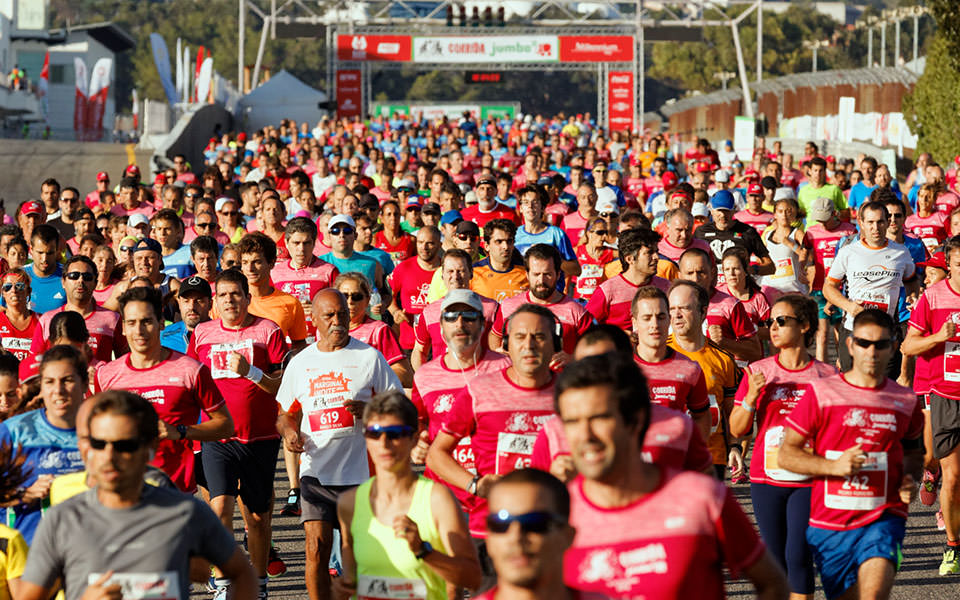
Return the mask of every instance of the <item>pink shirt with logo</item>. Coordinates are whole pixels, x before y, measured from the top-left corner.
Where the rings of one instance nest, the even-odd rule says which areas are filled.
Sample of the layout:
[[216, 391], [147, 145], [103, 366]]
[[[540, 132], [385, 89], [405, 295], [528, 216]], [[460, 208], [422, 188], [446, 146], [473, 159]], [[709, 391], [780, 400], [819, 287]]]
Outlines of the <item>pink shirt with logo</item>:
[[859, 528], [876, 521], [885, 511], [906, 519], [908, 506], [899, 499], [899, 489], [903, 475], [903, 439], [918, 439], [923, 433], [923, 417], [920, 404], [914, 392], [887, 379], [881, 388], [865, 388], [849, 384], [841, 373], [827, 378], [814, 379], [786, 420], [787, 425], [805, 437], [816, 455], [834, 460], [848, 449], [860, 443], [866, 460], [858, 474], [846, 477], [818, 477], [814, 479], [811, 497], [810, 525], [819, 528], [841, 531]]
[[[442, 356], [446, 353], [447, 344], [443, 338], [440, 320], [441, 318], [443, 298], [427, 305], [416, 320], [414, 328], [415, 342], [425, 347], [430, 347], [433, 359]], [[487, 347], [487, 335], [494, 325], [494, 321], [500, 305], [495, 301], [484, 296], [479, 296], [483, 307], [483, 313], [485, 324], [481, 340], [483, 347]]]
[[[548, 309], [556, 316], [562, 327], [563, 351], [572, 354], [578, 340], [592, 324], [594, 318], [580, 304], [568, 296], [564, 296], [560, 301], [552, 304], [540, 305]], [[493, 326], [493, 330], [498, 333], [502, 333], [509, 318], [521, 305], [529, 303], [533, 304], [529, 290], [502, 301], [498, 309]]]
[[577, 531], [572, 547], [566, 552], [564, 562], [564, 581], [573, 588], [619, 598], [679, 598], [703, 600], [720, 600], [724, 598], [724, 566], [728, 567], [734, 577], [757, 562], [764, 554], [765, 547], [755, 529], [730, 491], [723, 483], [703, 474], [661, 468], [660, 483], [653, 492], [626, 506], [614, 508], [599, 507], [588, 499], [583, 489], [583, 478], [579, 477], [568, 485], [571, 497], [570, 523]]
[[405, 358], [402, 350], [392, 329], [382, 321], [366, 317], [363, 323], [349, 332], [350, 336], [363, 342], [380, 351], [390, 366]]
[[647, 380], [651, 402], [682, 412], [701, 412], [709, 408], [709, 400], [704, 373], [698, 363], [669, 348], [665, 359], [657, 363], [649, 363], [634, 354], [634, 360], [638, 364]]
[[[949, 341], [940, 344], [918, 356], [915, 372], [914, 388], [917, 394], [928, 393], [932, 391], [945, 398], [960, 400], [960, 326], [958, 332]], [[918, 300], [909, 320], [909, 326], [925, 336], [939, 332], [948, 320], [960, 325], [960, 292], [953, 289], [948, 279], [944, 279], [927, 288]]]
[[763, 212], [755, 214], [745, 209], [734, 214], [734, 219], [752, 227], [757, 231], [757, 233], [762, 235], [764, 231], [772, 222], [774, 218], [774, 214], [767, 212]]
[[[224, 401], [211, 376], [210, 371], [205, 365], [181, 353], [170, 351], [169, 357], [154, 367], [139, 369], [132, 366], [129, 354], [98, 367], [95, 390], [125, 389], [139, 394], [152, 403], [160, 419], [170, 425], [194, 425], [198, 422], [201, 412], [210, 413], [222, 406]], [[196, 489], [194, 474], [194, 441], [164, 438], [159, 443], [156, 455], [152, 464], [168, 474], [180, 490], [191, 493]]]
[[[619, 327], [628, 333], [632, 331], [631, 307], [633, 298], [639, 287], [626, 280], [622, 273], [621, 274], [602, 283], [592, 296], [585, 307], [598, 323], [605, 323]], [[670, 285], [670, 281], [654, 275], [649, 284], [654, 286], [666, 293]]]
[[290, 260], [278, 261], [270, 273], [271, 279], [275, 287], [281, 291], [291, 295], [304, 304], [309, 304], [317, 292], [332, 285], [339, 273], [335, 266], [315, 256], [310, 265], [302, 268], [296, 268], [291, 265]]
[[695, 237], [686, 248], [677, 247], [670, 242], [665, 237], [660, 240], [658, 247], [658, 254], [662, 257], [667, 258], [675, 263], [678, 263], [682, 254], [687, 250], [691, 248], [698, 248], [707, 252], [709, 256], [713, 257], [713, 253], [708, 243], [703, 240]]
[[820, 223], [816, 223], [807, 227], [804, 242], [807, 246], [813, 249], [814, 256], [815, 278], [811, 287], [812, 291], [822, 291], [824, 279], [837, 253], [837, 247], [839, 240], [849, 235], [856, 233], [857, 229], [854, 225], [848, 222], [841, 222], [836, 229], [828, 230]]
[[[428, 425], [429, 436], [431, 443], [440, 431], [443, 421], [453, 407], [455, 398], [460, 394], [480, 376], [492, 373], [498, 373], [510, 366], [510, 359], [506, 356], [486, 349], [483, 355], [475, 365], [462, 369], [451, 369], [444, 363], [443, 355], [423, 365], [415, 372], [411, 398], [418, 411], [421, 421]], [[453, 452], [453, 457], [462, 468], [476, 475], [476, 467], [471, 438], [467, 436], [460, 439]], [[476, 497], [457, 487], [450, 488], [468, 514], [476, 502]], [[428, 467], [425, 472], [426, 476], [438, 481], [443, 481]]]
[[283, 362], [287, 349], [284, 336], [278, 325], [268, 319], [253, 317], [249, 325], [240, 329], [225, 328], [221, 320], [217, 319], [198, 324], [188, 345], [188, 356], [200, 361], [210, 369], [215, 383], [226, 403], [235, 425], [235, 434], [230, 439], [246, 443], [255, 441], [279, 438], [275, 424], [278, 413], [278, 405], [275, 398], [249, 380], [229, 371], [226, 363], [231, 352], [241, 353], [250, 364], [268, 373]]
[[[697, 471], [703, 471], [712, 465], [712, 456], [690, 416], [685, 413], [655, 403], [650, 405], [650, 420], [644, 439], [642, 450], [644, 461], [664, 467]], [[531, 466], [548, 472], [553, 460], [562, 455], [570, 455], [570, 450], [566, 440], [562, 422], [558, 416], [546, 422], [535, 441]]]
[[[780, 364], [779, 357], [775, 355], [749, 364], [748, 373], [762, 373], [766, 381], [761, 397], [757, 400], [755, 411], [758, 426], [750, 468], [750, 482], [786, 487], [804, 487], [812, 484], [808, 477], [789, 472], [778, 465], [777, 456], [784, 436], [786, 419], [804, 393], [812, 380], [836, 375], [837, 371], [833, 366], [814, 360], [801, 370], [788, 370]], [[744, 376], [736, 393], [735, 404], [741, 407], [749, 389], [749, 376]]]
[[416, 316], [420, 315], [427, 304], [427, 299], [431, 282], [433, 278], [435, 269], [428, 270], [421, 267], [415, 255], [399, 263], [389, 277], [389, 284], [397, 300], [397, 304], [402, 308], [410, 323], [400, 323], [400, 341], [401, 347], [408, 350], [414, 348], [415, 338], [413, 327]]
[[[96, 305], [92, 313], [84, 317], [89, 335], [88, 344], [97, 359], [107, 362], [111, 361], [116, 353], [118, 357], [127, 350], [126, 339], [123, 337], [119, 314]], [[31, 354], [40, 354], [50, 348], [50, 323], [55, 315], [66, 310], [66, 305], [56, 309], [48, 311], [39, 317], [39, 327], [34, 330], [34, 335], [30, 349]]]
[[724, 337], [735, 340], [740, 340], [752, 337], [757, 333], [757, 328], [740, 301], [724, 292], [717, 290], [711, 297], [707, 312], [706, 326], [720, 325]]
[[[505, 474], [517, 469], [529, 466], [536, 436], [546, 421], [555, 414], [553, 396], [554, 378], [541, 388], [522, 388], [510, 380], [505, 369], [479, 376], [456, 396], [450, 409], [442, 420], [441, 429], [458, 440], [470, 436], [478, 475]], [[469, 517], [471, 535], [485, 538], [485, 520], [487, 508], [485, 499], [478, 499]]]
[[921, 217], [916, 213], [910, 215], [905, 222], [905, 227], [907, 232], [922, 240], [929, 253], [933, 253], [937, 247], [941, 245], [947, 237], [948, 214], [940, 212], [933, 212], [929, 217]]
[[579, 211], [575, 211], [566, 215], [563, 219], [560, 227], [566, 232], [569, 239], [574, 247], [579, 245], [581, 235], [587, 224], [588, 218], [582, 216]]
[[0, 343], [4, 349], [14, 354], [19, 361], [26, 360], [32, 353], [31, 348], [33, 340], [39, 327], [39, 320], [35, 313], [32, 313], [26, 328], [22, 330], [18, 329], [10, 322], [9, 318], [5, 312], [0, 312]]

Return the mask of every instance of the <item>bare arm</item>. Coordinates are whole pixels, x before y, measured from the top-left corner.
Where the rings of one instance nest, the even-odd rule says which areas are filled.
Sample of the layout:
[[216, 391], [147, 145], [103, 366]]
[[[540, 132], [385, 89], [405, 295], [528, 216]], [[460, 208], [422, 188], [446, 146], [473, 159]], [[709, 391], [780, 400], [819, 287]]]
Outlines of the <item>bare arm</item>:
[[[441, 431], [435, 438], [428, 451], [426, 462], [427, 466], [444, 480], [448, 484], [467, 491], [475, 476], [458, 464], [451, 454], [460, 441], [448, 433]], [[476, 496], [485, 497], [490, 485], [500, 477], [496, 475], [488, 474], [482, 476], [478, 481], [476, 488]]]
[[303, 452], [304, 439], [300, 430], [302, 415], [302, 411], [291, 412], [287, 412], [280, 408], [276, 423], [277, 432], [281, 435], [285, 449], [297, 453]]
[[[427, 349], [423, 344], [416, 342], [410, 357], [409, 361], [414, 371], [418, 370], [421, 366], [427, 362]], [[409, 387], [405, 382], [404, 386]]]
[[355, 490], [350, 490], [340, 495], [337, 504], [337, 511], [341, 534], [341, 553], [342, 575], [334, 580], [334, 597], [342, 600], [346, 600], [356, 591], [357, 579], [357, 565], [352, 549], [352, 537], [351, 528], [355, 498]]
[[843, 452], [836, 460], [830, 460], [804, 451], [805, 437], [795, 430], [787, 427], [783, 443], [778, 453], [778, 462], [781, 467], [800, 474], [804, 474], [816, 477], [845, 477], [858, 473], [865, 459], [859, 443]]
[[692, 420], [702, 436], [704, 440], [709, 439], [711, 426], [711, 417], [709, 408], [695, 413], [690, 413]]
[[411, 365], [411, 360], [404, 358], [390, 366], [400, 380], [403, 387], [408, 388], [412, 387], [413, 381], [413, 369]]
[[581, 268], [577, 260], [566, 260], [562, 262], [561, 267], [563, 271], [567, 276], [574, 277], [580, 275], [581, 271]]
[[[206, 413], [210, 419], [201, 423], [187, 426], [186, 435], [186, 440], [209, 441], [215, 441], [231, 437], [234, 433], [234, 423], [227, 407], [224, 403], [223, 405], [214, 410]], [[160, 439], [168, 438], [175, 440], [180, 439], [176, 428], [160, 421]]]
[[756, 275], [771, 275], [776, 272], [776, 268], [771, 258], [768, 256], [762, 258], [758, 258], [756, 268]]
[[498, 331], [492, 327], [488, 335], [488, 347], [492, 350], [496, 351], [500, 351], [502, 344], [502, 337]]
[[739, 358], [746, 361], [751, 362], [759, 360], [763, 357], [762, 345], [758, 336], [754, 336], [741, 340], [735, 340], [724, 337], [717, 343], [721, 348], [733, 354]]
[[231, 581], [231, 589], [234, 600], [256, 600], [259, 588], [257, 577], [249, 560], [243, 551], [238, 546], [225, 564], [217, 566], [223, 571], [223, 576]]
[[855, 315], [862, 310], [862, 306], [846, 298], [842, 293], [840, 287], [840, 283], [827, 277], [824, 281], [823, 288], [823, 294], [825, 299], [831, 304], [850, 314]]
[[769, 551], [765, 551], [762, 557], [750, 567], [744, 570], [744, 574], [751, 582], [756, 590], [758, 600], [786, 600], [790, 595], [790, 589], [784, 573], [773, 559]]
[[748, 434], [752, 429], [754, 421], [754, 416], [758, 401], [762, 394], [765, 383], [765, 378], [762, 373], [745, 370], [744, 376], [748, 378], [749, 389], [740, 406], [735, 405], [730, 414], [729, 422], [731, 435], [738, 437]]
[[950, 321], [946, 321], [939, 331], [925, 336], [917, 329], [913, 327], [908, 327], [908, 332], [900, 348], [902, 354], [906, 356], [913, 356], [922, 354], [935, 348], [940, 344], [944, 343], [954, 336], [956, 332], [956, 325]]

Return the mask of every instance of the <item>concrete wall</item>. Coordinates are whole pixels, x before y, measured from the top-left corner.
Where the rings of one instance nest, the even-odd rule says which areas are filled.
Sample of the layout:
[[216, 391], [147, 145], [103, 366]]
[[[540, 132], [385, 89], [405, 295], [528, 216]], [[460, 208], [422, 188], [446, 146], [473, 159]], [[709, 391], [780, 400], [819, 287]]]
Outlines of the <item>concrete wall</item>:
[[31, 198], [39, 198], [41, 181], [49, 177], [55, 177], [63, 187], [72, 186], [80, 190], [82, 197], [95, 188], [96, 173], [102, 170], [109, 172], [112, 183], [119, 183], [123, 170], [132, 161], [140, 166], [145, 180], [150, 177], [150, 153], [146, 151], [136, 151], [132, 145], [113, 144], [109, 143], [46, 141], [4, 139], [0, 147], [0, 193], [8, 214], [12, 214], [21, 201]]
[[161, 164], [166, 158], [172, 162], [173, 155], [183, 153], [187, 158], [196, 173], [201, 171], [205, 161], [203, 151], [211, 137], [218, 137], [223, 133], [233, 129], [233, 116], [222, 106], [215, 104], [209, 105], [196, 105], [181, 117], [165, 140], [158, 145], [154, 152], [153, 164]]

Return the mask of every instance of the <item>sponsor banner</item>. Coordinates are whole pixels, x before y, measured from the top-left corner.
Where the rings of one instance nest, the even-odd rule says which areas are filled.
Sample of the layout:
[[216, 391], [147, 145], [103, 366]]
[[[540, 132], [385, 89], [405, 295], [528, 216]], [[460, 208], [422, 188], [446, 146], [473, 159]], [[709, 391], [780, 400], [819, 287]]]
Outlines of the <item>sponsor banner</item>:
[[634, 74], [630, 71], [610, 71], [608, 75], [608, 127], [610, 131], [632, 131], [634, 126], [634, 112], [635, 108], [634, 91]]
[[631, 62], [634, 58], [634, 38], [630, 36], [605, 36], [601, 35], [593, 36], [588, 35], [584, 36], [559, 36], [559, 54], [560, 62]]
[[157, 69], [161, 84], [171, 106], [180, 100], [173, 82], [171, 71], [171, 65], [168, 50], [164, 40], [158, 33], [152, 33], [150, 36], [151, 47], [155, 65]]
[[337, 119], [358, 117], [362, 115], [362, 75], [359, 69], [342, 69], [337, 71], [336, 80]]
[[413, 37], [413, 62], [430, 63], [463, 64], [492, 62], [507, 63], [538, 63], [559, 61], [559, 45], [557, 36], [531, 35], [527, 36], [465, 36]]
[[76, 79], [75, 90], [74, 125], [74, 129], [78, 134], [78, 139], [82, 141], [85, 132], [87, 128], [87, 101], [89, 89], [86, 64], [81, 57], [74, 57], [75, 65], [75, 75]]
[[339, 34], [337, 38], [337, 56], [339, 61], [390, 61], [407, 62], [411, 60], [411, 37], [404, 35], [351, 35]]

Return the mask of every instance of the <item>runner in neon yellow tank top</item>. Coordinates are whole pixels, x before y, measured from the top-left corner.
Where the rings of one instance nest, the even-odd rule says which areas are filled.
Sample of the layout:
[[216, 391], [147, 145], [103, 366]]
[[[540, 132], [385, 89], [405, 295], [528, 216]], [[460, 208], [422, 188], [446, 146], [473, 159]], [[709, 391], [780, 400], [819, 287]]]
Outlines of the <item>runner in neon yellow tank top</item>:
[[448, 584], [461, 588], [475, 589], [481, 582], [481, 571], [477, 556], [455, 498], [446, 488], [413, 473], [409, 455], [417, 444], [418, 413], [412, 402], [399, 390], [376, 395], [365, 408], [363, 421], [368, 450], [378, 474], [355, 489], [340, 495], [337, 508], [341, 531], [344, 537], [343, 574], [336, 584], [353, 592], [356, 598], [389, 598], [446, 599]]

